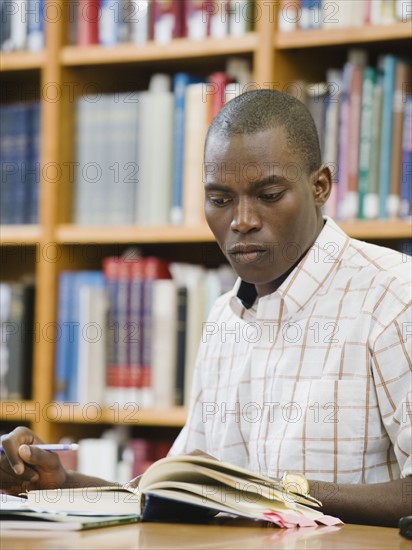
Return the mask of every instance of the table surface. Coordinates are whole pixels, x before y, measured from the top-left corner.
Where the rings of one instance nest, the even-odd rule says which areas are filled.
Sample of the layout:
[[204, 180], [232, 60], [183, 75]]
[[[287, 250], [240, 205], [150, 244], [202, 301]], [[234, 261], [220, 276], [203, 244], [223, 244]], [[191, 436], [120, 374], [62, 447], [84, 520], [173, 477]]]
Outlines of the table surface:
[[353, 525], [345, 525], [337, 527], [325, 527], [290, 529], [281, 529], [274, 527], [262, 527], [247, 523], [241, 523], [232, 519], [232, 523], [224, 525], [197, 525], [146, 523], [96, 529], [80, 532], [42, 532], [15, 532], [12, 536], [10, 531], [0, 533], [0, 550], [15, 550], [34, 549], [38, 550], [93, 549], [130, 549], [153, 549], [186, 550], [216, 549], [252, 550], [261, 549], [308, 550], [312, 549], [321, 550], [412, 550], [412, 542], [400, 536], [398, 529]]

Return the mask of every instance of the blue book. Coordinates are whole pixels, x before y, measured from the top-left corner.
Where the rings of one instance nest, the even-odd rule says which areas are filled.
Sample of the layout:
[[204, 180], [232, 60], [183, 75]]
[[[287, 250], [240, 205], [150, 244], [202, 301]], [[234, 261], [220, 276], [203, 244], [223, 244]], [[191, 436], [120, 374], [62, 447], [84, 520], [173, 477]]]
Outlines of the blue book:
[[27, 47], [28, 51], [37, 52], [43, 50], [45, 45], [44, 34], [44, 0], [28, 0], [27, 17]]
[[26, 164], [26, 171], [24, 176], [26, 192], [25, 211], [25, 223], [34, 224], [38, 223], [39, 186], [40, 180], [39, 150], [40, 132], [40, 104], [37, 100], [36, 102], [31, 103], [29, 110], [28, 135], [28, 146]]
[[72, 290], [75, 274], [74, 272], [60, 272], [58, 282], [58, 308], [57, 312], [58, 326], [58, 339], [56, 347], [55, 360], [55, 369], [54, 400], [61, 402], [68, 400], [68, 384], [71, 337], [71, 330], [70, 326], [72, 302]]
[[382, 116], [380, 151], [379, 178], [379, 218], [383, 219], [387, 218], [387, 198], [389, 193], [389, 189], [391, 168], [391, 147], [393, 115], [392, 111], [396, 61], [396, 57], [388, 54], [379, 59], [379, 67], [383, 74], [383, 93]]
[[400, 193], [400, 217], [404, 219], [412, 216], [412, 95], [408, 95], [406, 101], [404, 113], [402, 149], [402, 167]]
[[69, 338], [68, 361], [67, 392], [67, 400], [74, 402], [78, 401], [78, 375], [80, 366], [79, 363], [79, 339], [84, 336], [83, 329], [80, 325], [80, 289], [84, 286], [93, 287], [97, 286], [101, 287], [104, 283], [103, 278], [103, 274], [99, 271], [81, 271], [73, 274], [73, 280], [71, 288], [71, 295], [70, 300], [71, 304], [69, 310], [69, 323], [70, 333]]
[[0, 187], [0, 224], [8, 224], [12, 206], [10, 194], [11, 188], [8, 184], [8, 174], [12, 153], [12, 146], [11, 131], [12, 119], [10, 107], [9, 105], [0, 105], [0, 156], [1, 174]]
[[201, 80], [186, 73], [176, 73], [173, 79], [174, 103], [173, 155], [172, 164], [172, 182], [171, 205], [170, 219], [171, 223], [177, 225], [182, 224], [183, 220], [183, 176], [184, 154], [185, 114], [185, 101], [186, 87], [190, 84], [202, 81]]
[[119, 34], [120, 22], [122, 15], [120, 1], [118, 0], [101, 0], [100, 5], [99, 32], [99, 44], [106, 46], [111, 46], [116, 45], [119, 41]]
[[103, 286], [104, 282], [102, 273], [98, 271], [89, 271], [71, 272], [67, 271], [59, 274], [58, 307], [58, 337], [55, 360], [55, 385], [54, 400], [59, 401], [77, 401], [78, 370], [79, 366], [78, 361], [79, 338], [82, 334], [83, 327], [80, 327], [79, 315], [80, 305], [79, 295], [81, 286]]
[[28, 145], [28, 120], [29, 106], [27, 103], [20, 102], [9, 105], [12, 119], [11, 132], [10, 136], [12, 141], [9, 162], [6, 169], [5, 180], [7, 201], [11, 206], [11, 210], [9, 214], [7, 223], [12, 224], [21, 224], [25, 223], [25, 202], [26, 198], [25, 194], [24, 175], [26, 164]]

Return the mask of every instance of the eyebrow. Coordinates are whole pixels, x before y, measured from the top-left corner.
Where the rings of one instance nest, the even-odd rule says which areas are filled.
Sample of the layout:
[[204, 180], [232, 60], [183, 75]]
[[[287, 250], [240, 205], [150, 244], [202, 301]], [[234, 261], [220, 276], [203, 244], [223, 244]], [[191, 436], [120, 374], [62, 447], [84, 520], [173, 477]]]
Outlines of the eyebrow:
[[[286, 181], [283, 177], [279, 175], [273, 174], [269, 176], [262, 179], [250, 182], [250, 187], [254, 189], [259, 189], [268, 185], [272, 184], [276, 184]], [[226, 191], [231, 189], [230, 186], [221, 183], [215, 182], [217, 183], [211, 182], [210, 183], [206, 182], [205, 185], [205, 189], [210, 190], [217, 190]]]

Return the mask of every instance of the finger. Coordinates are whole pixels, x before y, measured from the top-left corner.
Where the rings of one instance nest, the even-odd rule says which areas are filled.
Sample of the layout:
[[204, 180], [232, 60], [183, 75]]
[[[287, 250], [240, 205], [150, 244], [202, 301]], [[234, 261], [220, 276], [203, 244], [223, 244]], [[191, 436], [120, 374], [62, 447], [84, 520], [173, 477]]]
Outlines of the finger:
[[18, 449], [21, 444], [27, 444], [40, 443], [41, 441], [32, 431], [25, 427], [19, 427], [8, 434], [1, 436], [1, 442], [2, 446], [11, 467], [17, 475], [22, 475], [25, 468], [23, 463], [18, 453]]
[[24, 463], [33, 465], [38, 469], [49, 470], [54, 469], [58, 467], [60, 462], [59, 458], [57, 454], [52, 452], [43, 450], [29, 445], [24, 444], [19, 447], [18, 451], [19, 455], [24, 462]]

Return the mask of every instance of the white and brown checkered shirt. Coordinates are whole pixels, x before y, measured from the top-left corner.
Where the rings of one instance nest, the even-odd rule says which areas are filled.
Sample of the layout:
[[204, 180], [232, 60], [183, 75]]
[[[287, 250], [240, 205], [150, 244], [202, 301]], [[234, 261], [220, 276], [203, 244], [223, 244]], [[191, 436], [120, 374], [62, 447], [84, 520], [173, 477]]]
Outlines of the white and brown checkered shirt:
[[397, 252], [350, 238], [328, 217], [316, 242], [296, 268], [274, 293], [255, 300], [254, 287], [239, 280], [232, 291], [217, 301], [204, 328], [194, 375], [191, 404], [187, 422], [169, 454], [184, 454], [199, 449], [220, 459], [279, 478], [285, 470], [301, 472], [309, 478], [340, 483], [371, 483], [387, 481], [412, 474], [411, 454], [412, 380], [411, 346], [412, 336], [411, 305], [411, 258]]

